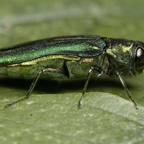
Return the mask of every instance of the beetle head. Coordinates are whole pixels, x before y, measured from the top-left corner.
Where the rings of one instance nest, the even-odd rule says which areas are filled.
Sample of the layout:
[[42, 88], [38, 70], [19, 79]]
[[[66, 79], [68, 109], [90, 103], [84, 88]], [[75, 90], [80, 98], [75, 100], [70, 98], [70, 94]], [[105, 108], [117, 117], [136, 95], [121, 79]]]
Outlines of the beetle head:
[[134, 57], [135, 67], [136, 71], [142, 71], [144, 68], [144, 43], [142, 42], [136, 42], [135, 45], [135, 51], [134, 49], [135, 53], [134, 51]]

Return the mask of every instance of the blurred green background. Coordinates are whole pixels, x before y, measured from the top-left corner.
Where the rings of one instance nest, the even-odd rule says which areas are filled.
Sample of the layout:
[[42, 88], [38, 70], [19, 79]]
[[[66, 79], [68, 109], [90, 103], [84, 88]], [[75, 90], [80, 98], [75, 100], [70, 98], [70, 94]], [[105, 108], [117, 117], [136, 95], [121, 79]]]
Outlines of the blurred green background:
[[[56, 143], [69, 144], [73, 143], [80, 144], [90, 143], [105, 144], [119, 144], [123, 143], [138, 144], [144, 143], [144, 74], [135, 77], [123, 77], [133, 97], [140, 106], [139, 110], [136, 110], [124, 91], [118, 78], [112, 79], [107, 76], [103, 76], [97, 79], [93, 78], [90, 81], [85, 97], [84, 97], [81, 109], [77, 109], [77, 102], [80, 96], [85, 80], [59, 81], [52, 81], [40, 80], [37, 84], [29, 100], [20, 103], [10, 108], [4, 108], [5, 105], [26, 95], [32, 80], [26, 80], [3, 78], [0, 79], [0, 144], [37, 143], [45, 143], [58, 144]], [[135, 1], [125, 0], [117, 1], [119, 0], [72, 0], [61, 0], [49, 1], [43, 0], [39, 1], [33, 0], [7, 0], [5, 1], [0, 1], [0, 48], [5, 47], [24, 42], [51, 37], [71, 35], [100, 35], [106, 37], [123, 38], [144, 41], [144, 0], [139, 0]]]

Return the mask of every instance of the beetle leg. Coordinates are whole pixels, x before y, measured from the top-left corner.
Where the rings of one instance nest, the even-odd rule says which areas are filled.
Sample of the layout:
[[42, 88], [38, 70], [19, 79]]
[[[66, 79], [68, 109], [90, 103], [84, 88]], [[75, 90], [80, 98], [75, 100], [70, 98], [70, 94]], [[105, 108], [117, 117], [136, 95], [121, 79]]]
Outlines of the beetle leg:
[[81, 102], [82, 98], [86, 91], [87, 86], [90, 78], [90, 76], [93, 70], [93, 67], [91, 67], [88, 73], [86, 81], [84, 87], [82, 91], [82, 94], [80, 98], [79, 97], [78, 106], [79, 108], [81, 106]]
[[13, 103], [7, 105], [4, 107], [9, 107], [17, 103], [18, 103], [23, 100], [28, 99], [36, 84], [41, 74], [45, 73], [46, 72], [55, 73], [64, 75], [63, 74], [63, 72], [59, 69], [50, 68], [46, 68], [46, 69], [41, 70], [36, 76], [30, 86], [30, 87], [26, 96], [18, 100], [13, 102]]
[[[94, 69], [94, 67], [91, 67], [89, 70], [86, 81], [84, 87], [82, 91], [82, 94], [80, 98], [79, 97], [78, 105], [79, 109], [81, 105], [81, 101], [82, 99], [84, 94], [85, 94], [88, 84], [90, 77], [90, 76]], [[98, 77], [103, 73], [102, 71], [101, 74], [98, 74]]]
[[131, 100], [136, 108], [137, 110], [138, 108], [138, 106], [134, 99], [132, 98], [128, 89], [125, 83], [119, 73], [118, 71], [117, 74], [124, 88], [124, 89], [128, 96]]

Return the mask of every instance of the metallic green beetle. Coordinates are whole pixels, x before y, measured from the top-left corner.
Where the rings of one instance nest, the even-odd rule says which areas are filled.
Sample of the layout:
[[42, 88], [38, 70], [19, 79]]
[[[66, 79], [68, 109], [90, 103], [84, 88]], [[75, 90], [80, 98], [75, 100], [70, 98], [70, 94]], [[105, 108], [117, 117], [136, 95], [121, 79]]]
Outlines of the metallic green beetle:
[[62, 37], [52, 38], [30, 42], [13, 46], [8, 48], [0, 49], [0, 75], [4, 75], [9, 77], [18, 78], [30, 79], [34, 79], [28, 91], [27, 95], [23, 98], [5, 106], [8, 107], [21, 101], [29, 97], [39, 78], [48, 79], [56, 78], [57, 79], [69, 79], [86, 77], [86, 81], [83, 89], [82, 94], [78, 102], [78, 107], [80, 107], [82, 98], [85, 93], [88, 83], [91, 74], [98, 77], [104, 73], [109, 75], [111, 77], [116, 77], [118, 76], [127, 94], [134, 104], [136, 108], [138, 108], [137, 104], [132, 98], [121, 76], [122, 75], [129, 75], [134, 76], [142, 72], [144, 68], [144, 43], [137, 41], [123, 39], [109, 38], [102, 37], [98, 36], [70, 36], [66, 37]]

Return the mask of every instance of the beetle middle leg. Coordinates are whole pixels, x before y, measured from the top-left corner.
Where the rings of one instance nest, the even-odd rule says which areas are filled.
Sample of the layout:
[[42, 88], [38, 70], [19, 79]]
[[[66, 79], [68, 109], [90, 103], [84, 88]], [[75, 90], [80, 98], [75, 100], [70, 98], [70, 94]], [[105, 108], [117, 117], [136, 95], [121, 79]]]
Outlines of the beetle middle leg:
[[41, 70], [36, 76], [31, 84], [27, 94], [26, 96], [18, 100], [13, 102], [13, 103], [7, 105], [4, 107], [9, 107], [17, 103], [18, 103], [23, 100], [28, 99], [36, 84], [41, 74], [46, 73], [44, 72], [48, 72], [52, 74], [59, 74], [65, 77], [65, 75], [63, 71], [59, 69], [50, 68], [46, 68], [46, 69]]
[[90, 77], [90, 76], [94, 69], [95, 70], [100, 74], [97, 74], [98, 78], [103, 72], [103, 71], [98, 72], [100, 71], [98, 71], [93, 67], [92, 66], [89, 70], [86, 81], [84, 87], [82, 91], [82, 94], [78, 101], [78, 106], [80, 109], [81, 103], [81, 101], [86, 91]]

